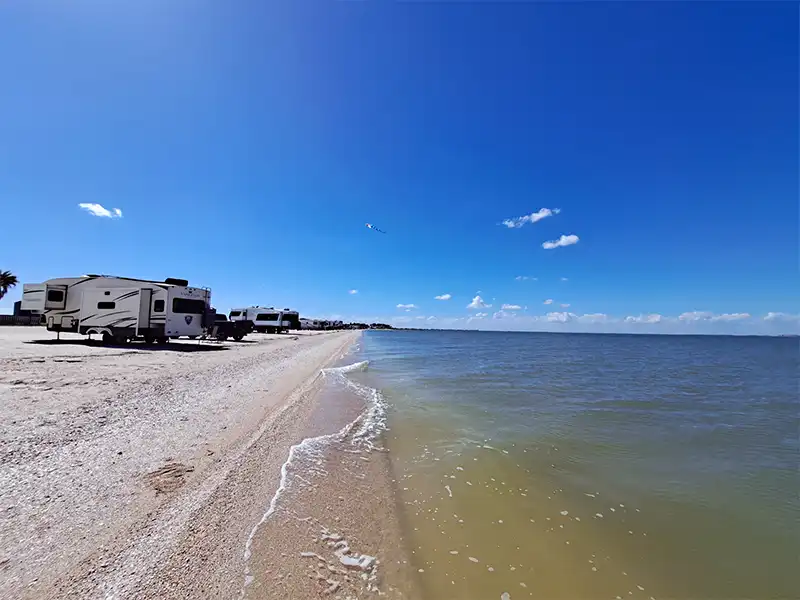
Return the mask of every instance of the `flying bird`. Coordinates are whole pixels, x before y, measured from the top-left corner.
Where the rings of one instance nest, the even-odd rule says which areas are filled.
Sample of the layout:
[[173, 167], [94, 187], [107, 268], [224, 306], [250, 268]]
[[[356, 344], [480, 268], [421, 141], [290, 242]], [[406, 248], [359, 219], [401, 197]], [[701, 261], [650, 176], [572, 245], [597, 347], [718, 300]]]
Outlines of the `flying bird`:
[[386, 232], [380, 229], [379, 229], [373, 225], [368, 223], [365, 223], [366, 227], [377, 232], [385, 234]]

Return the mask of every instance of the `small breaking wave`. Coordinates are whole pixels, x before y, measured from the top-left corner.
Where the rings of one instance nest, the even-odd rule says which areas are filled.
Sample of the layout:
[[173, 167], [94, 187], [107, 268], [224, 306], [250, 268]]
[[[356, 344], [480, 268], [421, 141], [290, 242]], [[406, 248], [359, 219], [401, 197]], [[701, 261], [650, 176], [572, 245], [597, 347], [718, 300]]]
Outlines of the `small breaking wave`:
[[365, 360], [359, 362], [344, 366], [338, 367], [334, 367], [322, 369], [323, 375], [338, 374], [342, 375], [348, 373], [356, 371], [365, 371], [369, 364], [369, 360]]

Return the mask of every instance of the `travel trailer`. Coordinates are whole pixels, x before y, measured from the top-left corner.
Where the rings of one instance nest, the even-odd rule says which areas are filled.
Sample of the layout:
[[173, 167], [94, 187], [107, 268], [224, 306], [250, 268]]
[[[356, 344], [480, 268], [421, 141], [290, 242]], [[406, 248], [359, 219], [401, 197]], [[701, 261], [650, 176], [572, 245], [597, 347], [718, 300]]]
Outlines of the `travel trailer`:
[[301, 329], [300, 317], [298, 311], [291, 310], [288, 308], [284, 308], [283, 313], [282, 322], [289, 322], [288, 329], [293, 330], [297, 330]]
[[300, 318], [300, 329], [307, 330], [320, 330], [324, 329], [324, 321], [314, 319], [304, 318]]
[[87, 275], [79, 277], [49, 279], [42, 284], [23, 284], [22, 308], [43, 315], [43, 321], [49, 331], [101, 335], [104, 341], [122, 343], [141, 337], [148, 343], [156, 342], [165, 343], [170, 339], [182, 336], [197, 337], [203, 335], [207, 326], [211, 325], [210, 289], [189, 287], [186, 280], [168, 278], [164, 282], [103, 275]]
[[246, 308], [235, 308], [230, 311], [229, 318], [232, 321], [245, 321], [249, 323], [253, 330], [262, 333], [279, 333], [291, 329], [299, 329], [300, 325], [299, 314], [295, 311], [288, 309], [281, 310], [270, 307], [251, 306]]

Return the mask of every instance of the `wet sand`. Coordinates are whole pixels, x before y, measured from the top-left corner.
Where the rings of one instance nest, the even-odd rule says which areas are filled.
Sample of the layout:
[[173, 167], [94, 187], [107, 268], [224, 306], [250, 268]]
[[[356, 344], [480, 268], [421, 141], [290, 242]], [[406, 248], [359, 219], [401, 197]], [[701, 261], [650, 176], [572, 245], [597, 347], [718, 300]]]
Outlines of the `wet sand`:
[[[0, 598], [234, 598], [242, 593], [246, 566], [243, 549], [278, 487], [290, 448], [306, 436], [322, 379], [320, 369], [342, 354], [360, 335], [354, 332], [283, 336], [250, 335], [243, 343], [204, 344], [181, 342], [153, 351], [132, 345], [115, 349], [86, 345], [67, 335], [63, 343], [51, 343], [53, 335], [38, 328], [0, 328], [0, 458], [0, 540]], [[261, 574], [292, 563], [288, 548], [306, 545], [291, 528], [281, 538], [288, 549], [253, 537], [253, 597], [272, 597]], [[274, 595], [297, 597], [282, 586]]]

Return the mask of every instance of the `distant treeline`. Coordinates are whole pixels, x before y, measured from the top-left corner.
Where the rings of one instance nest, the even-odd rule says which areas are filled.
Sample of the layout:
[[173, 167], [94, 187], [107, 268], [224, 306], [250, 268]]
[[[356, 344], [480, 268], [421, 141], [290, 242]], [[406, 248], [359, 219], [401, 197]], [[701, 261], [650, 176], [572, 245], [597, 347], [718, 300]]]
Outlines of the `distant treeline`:
[[352, 323], [345, 323], [338, 321], [315, 321], [315, 329], [328, 330], [355, 330], [378, 329], [383, 329], [387, 330], [394, 329], [391, 325], [380, 323], [373, 323], [369, 324], [356, 322]]
[[356, 329], [360, 330], [367, 329], [394, 329], [391, 325], [379, 323], [365, 324], [367, 323], [349, 323], [345, 324], [344, 328], [349, 329]]

